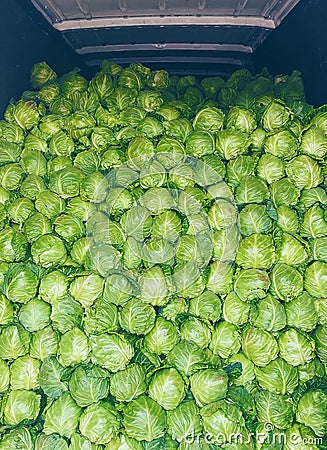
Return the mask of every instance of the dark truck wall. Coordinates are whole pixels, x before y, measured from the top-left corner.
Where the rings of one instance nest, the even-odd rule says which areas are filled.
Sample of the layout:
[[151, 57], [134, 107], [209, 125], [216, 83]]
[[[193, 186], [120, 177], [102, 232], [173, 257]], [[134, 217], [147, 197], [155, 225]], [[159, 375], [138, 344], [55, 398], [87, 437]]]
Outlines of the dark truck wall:
[[45, 60], [57, 72], [61, 74], [73, 69], [75, 66], [82, 67], [82, 63], [78, 56], [68, 45], [58, 32], [54, 30], [41, 14], [36, 11], [29, 0], [8, 0], [2, 9], [0, 17], [0, 113], [1, 116], [9, 101], [12, 97], [16, 99], [20, 98], [23, 91], [30, 89], [30, 85], [29, 80], [31, 67], [34, 63]]
[[258, 48], [254, 55], [254, 65], [257, 72], [261, 71], [263, 67], [267, 67], [272, 74], [286, 74], [290, 73], [295, 69], [299, 70], [302, 74], [304, 81], [308, 102], [312, 103], [316, 106], [327, 103], [327, 0], [301, 0], [300, 2], [277, 29], [271, 33], [264, 43]]
[[[19, 98], [24, 90], [30, 89], [29, 78], [31, 66], [37, 62], [45, 60], [60, 75], [72, 69], [76, 66], [81, 68], [84, 74], [88, 73], [80, 57], [71, 49], [58, 32], [54, 30], [41, 14], [36, 11], [29, 0], [10, 0], [2, 10], [0, 18], [0, 55], [1, 59], [0, 68], [0, 116], [11, 98]], [[306, 88], [308, 101], [317, 106], [327, 102], [327, 4], [327, 0], [301, 0], [300, 2], [279, 27], [271, 33], [262, 46], [258, 48], [253, 57], [254, 66], [257, 72], [261, 71], [263, 67], [267, 67], [272, 74], [289, 74], [296, 68], [302, 72]]]

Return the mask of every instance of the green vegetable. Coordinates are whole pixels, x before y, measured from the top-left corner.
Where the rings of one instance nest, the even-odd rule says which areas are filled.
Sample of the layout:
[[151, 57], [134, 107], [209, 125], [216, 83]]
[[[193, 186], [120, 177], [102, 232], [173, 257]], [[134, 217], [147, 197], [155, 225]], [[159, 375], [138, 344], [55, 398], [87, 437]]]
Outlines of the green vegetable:
[[124, 411], [124, 425], [127, 435], [139, 441], [145, 440], [145, 441], [150, 442], [164, 435], [166, 424], [166, 414], [164, 410], [160, 405], [150, 398], [143, 395], [134, 400], [129, 403]]
[[61, 436], [70, 438], [77, 429], [78, 425], [78, 421], [81, 413], [81, 409], [75, 402], [69, 393], [65, 391], [58, 399], [53, 401], [53, 402], [47, 410], [45, 415], [44, 426], [44, 432], [47, 436], [52, 433], [56, 433]]
[[298, 385], [298, 374], [296, 368], [287, 363], [286, 361], [280, 358], [277, 358], [264, 367], [257, 367], [255, 370], [255, 375], [258, 382], [262, 388], [274, 393], [279, 394], [284, 394], [291, 393], [295, 390]]
[[[327, 194], [326, 190], [327, 112], [306, 104], [300, 72], [272, 77], [266, 70], [255, 76], [246, 69], [238, 70], [225, 81], [215, 76], [198, 81], [193, 75], [179, 77], [135, 63], [125, 68], [106, 60], [90, 81], [79, 74], [77, 69], [60, 77], [44, 62], [35, 64], [30, 75], [34, 91], [25, 92], [19, 101], [12, 100], [0, 122], [0, 423], [0, 450], [250, 450], [318, 450], [327, 432], [327, 249]], [[277, 433], [283, 442], [274, 442]]]
[[5, 402], [3, 413], [4, 423], [10, 426], [14, 426], [19, 424], [24, 421], [34, 421], [37, 417], [39, 413], [41, 396], [30, 390], [14, 390], [10, 392]]
[[289, 400], [286, 396], [278, 395], [269, 391], [261, 390], [255, 396], [255, 400], [258, 417], [260, 422], [265, 423], [270, 423], [279, 429], [284, 429], [290, 427], [293, 416], [293, 410], [292, 405]]
[[[278, 353], [278, 346], [276, 341], [273, 335], [264, 330], [254, 327], [250, 327], [244, 331], [242, 338], [242, 349], [244, 353], [256, 366], [260, 367], [264, 367], [277, 357]], [[262, 349], [265, 348], [265, 352], [263, 354]]]
[[120, 422], [118, 413], [113, 406], [105, 402], [101, 402], [97, 403], [93, 403], [84, 410], [80, 418], [79, 427], [81, 434], [95, 444], [108, 444], [116, 435], [120, 426]]
[[326, 394], [324, 391], [317, 390], [313, 390], [305, 393], [300, 399], [297, 407], [296, 416], [297, 421], [304, 424], [312, 429], [317, 436], [323, 436], [326, 434], [327, 424], [326, 396]]
[[191, 391], [195, 399], [199, 406], [214, 402], [221, 399], [225, 397], [227, 391], [228, 379], [226, 372], [221, 369], [206, 369], [204, 370], [200, 370], [193, 374], [190, 379], [191, 387]]
[[161, 406], [166, 410], [172, 410], [176, 408], [180, 403], [183, 399], [186, 393], [186, 387], [183, 378], [175, 368], [171, 368], [169, 369], [163, 369], [156, 372], [152, 377], [148, 389], [149, 396], [154, 400]]

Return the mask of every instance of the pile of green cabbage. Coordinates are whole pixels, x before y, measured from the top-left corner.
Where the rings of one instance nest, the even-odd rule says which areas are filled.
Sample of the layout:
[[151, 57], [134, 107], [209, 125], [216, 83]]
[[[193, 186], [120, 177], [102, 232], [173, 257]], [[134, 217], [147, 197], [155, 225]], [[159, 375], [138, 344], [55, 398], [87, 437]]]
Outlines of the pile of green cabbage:
[[31, 76], [33, 91], [24, 92], [21, 100], [11, 102], [0, 122], [0, 450], [213, 450], [314, 450], [326, 447], [327, 415], [327, 197], [326, 188], [327, 108], [315, 109], [306, 103], [300, 73], [272, 78], [266, 71], [256, 76], [242, 68], [225, 81], [216, 76], [198, 81], [192, 76], [177, 77], [136, 64], [124, 68], [105, 60], [100, 71], [89, 82], [75, 70], [59, 78], [45, 62], [34, 65]]

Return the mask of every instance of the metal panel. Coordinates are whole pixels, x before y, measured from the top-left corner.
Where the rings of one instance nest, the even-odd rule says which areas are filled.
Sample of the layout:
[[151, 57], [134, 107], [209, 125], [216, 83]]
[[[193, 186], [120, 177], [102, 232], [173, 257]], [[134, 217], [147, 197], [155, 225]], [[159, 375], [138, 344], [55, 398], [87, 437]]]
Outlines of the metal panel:
[[129, 44], [125, 45], [117, 44], [112, 44], [101, 46], [88, 46], [80, 48], [76, 50], [78, 54], [83, 55], [91, 53], [119, 52], [126, 51], [148, 51], [155, 50], [159, 51], [164, 50], [174, 50], [203, 51], [226, 51], [239, 52], [252, 53], [252, 47], [236, 44], [208, 44], [186, 43], [157, 43], [155, 44]]
[[[157, 57], [149, 56], [142, 59], [143, 63], [150, 63], [159, 61], [163, 62], [182, 63], [188, 62], [193, 63], [198, 63], [221, 64], [229, 64], [238, 66], [242, 66], [243, 64], [242, 60], [235, 58], [230, 58], [208, 57], [185, 57], [183, 58], [171, 56], [172, 57], [160, 57], [160, 61]], [[133, 57], [114, 57], [110, 60], [112, 60], [120, 64], [129, 64]], [[101, 59], [92, 59], [87, 61], [87, 65], [100, 65], [103, 60]]]
[[49, 0], [41, 0], [43, 1], [37, 0], [32, 0], [33, 5], [43, 14], [48, 21], [52, 24], [56, 22], [65, 20], [67, 18], [66, 17], [62, 9], [59, 8], [53, 1]]
[[111, 27], [144, 26], [182, 26], [187, 25], [208, 26], [219, 25], [224, 26], [228, 25], [233, 26], [244, 26], [259, 27], [269, 29], [275, 29], [275, 24], [274, 20], [261, 17], [239, 16], [218, 16], [200, 15], [196, 16], [188, 15], [180, 15], [172, 16], [166, 15], [164, 16], [135, 16], [111, 17], [95, 18], [90, 20], [84, 19], [65, 20], [60, 22], [53, 23], [54, 28], [60, 31], [64, 31], [80, 29], [105, 28]]
[[205, 9], [207, 1], [205, 0], [198, 0], [198, 10], [203, 11]]
[[84, 47], [109, 45], [118, 44], [124, 45], [143, 44], [175, 44], [180, 43], [182, 47], [185, 43], [190, 44], [206, 44], [252, 46], [251, 40], [259, 35], [264, 37], [268, 31], [261, 28], [248, 27], [215, 26], [211, 27], [185, 26], [180, 27], [176, 26], [171, 26], [168, 33], [166, 27], [144, 27], [106, 28], [87, 30], [83, 29], [64, 32], [63, 35], [71, 45], [77, 50]]
[[92, 19], [92, 16], [90, 10], [90, 3], [84, 0], [75, 0], [75, 1], [79, 8], [85, 19]]
[[247, 4], [248, 0], [239, 0], [237, 5], [234, 11], [234, 16], [236, 16], [240, 15], [245, 8]]
[[[200, 65], [201, 58], [216, 66], [217, 55], [221, 55], [219, 65], [234, 66], [226, 61], [226, 57], [235, 60], [235, 54], [251, 55], [264, 40], [281, 22], [300, 0], [92, 0], [30, 0], [34, 5], [63, 36], [73, 49], [86, 60], [87, 65], [99, 60], [99, 56], [131, 61], [141, 54], [143, 62], [162, 59], [167, 63], [176, 64], [184, 58], [190, 63], [191, 52], [196, 52], [195, 61]], [[124, 58], [116, 57], [119, 52], [124, 52]], [[212, 59], [208, 56], [208, 52], [213, 54]], [[240, 60], [240, 64], [246, 64], [244, 60]]]
[[[121, 26], [129, 20], [148, 17], [155, 21], [160, 19], [162, 24], [171, 17], [190, 17], [195, 21], [208, 19], [208, 24], [212, 24], [212, 19], [217, 19], [221, 25], [223, 20], [227, 20], [226, 24], [235, 22], [228, 22], [232, 17], [236, 18], [240, 15], [245, 18], [256, 20], [258, 25], [266, 27], [264, 19], [269, 18], [274, 22], [274, 26], [266, 26], [273, 29], [291, 9], [297, 4], [300, 0], [219, 0], [173, 0], [77, 0], [32, 0], [33, 4], [43, 13], [52, 24], [61, 23], [59, 30], [67, 30], [71, 27], [94, 27], [93, 21], [99, 26], [117, 26], [117, 22], [100, 22], [106, 19], [111, 20], [116, 19], [121, 21]], [[246, 21], [238, 24], [247, 25]], [[89, 19], [85, 23], [82, 19]], [[146, 22], [153, 25], [153, 21]]]

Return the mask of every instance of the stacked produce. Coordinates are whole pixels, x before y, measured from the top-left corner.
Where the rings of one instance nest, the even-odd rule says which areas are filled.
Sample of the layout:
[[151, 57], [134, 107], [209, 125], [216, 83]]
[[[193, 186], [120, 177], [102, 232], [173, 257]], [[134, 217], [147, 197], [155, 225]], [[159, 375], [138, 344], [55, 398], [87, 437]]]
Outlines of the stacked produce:
[[326, 448], [327, 420], [327, 195], [326, 190], [327, 110], [306, 104], [300, 73], [272, 78], [266, 71], [254, 77], [246, 68], [235, 72], [226, 82], [217, 76], [198, 81], [192, 76], [176, 77], [135, 64], [125, 69], [107, 60], [89, 83], [76, 70], [59, 78], [46, 63], [35, 64], [31, 76], [33, 91], [23, 93], [22, 99], [9, 105], [0, 126], [0, 450], [131, 450], [154, 449], [207, 450], [212, 449], [311, 450]]

